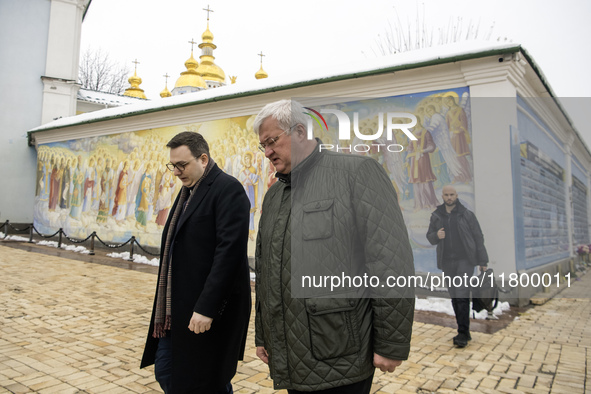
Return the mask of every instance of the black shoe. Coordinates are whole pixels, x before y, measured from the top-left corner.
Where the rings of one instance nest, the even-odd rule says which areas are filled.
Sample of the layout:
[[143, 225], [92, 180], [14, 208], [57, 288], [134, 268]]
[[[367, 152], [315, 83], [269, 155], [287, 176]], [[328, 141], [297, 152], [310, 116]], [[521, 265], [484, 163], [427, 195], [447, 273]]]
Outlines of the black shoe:
[[472, 339], [470, 335], [471, 334], [467, 334], [461, 333], [459, 334], [453, 338], [453, 343], [456, 347], [461, 348], [463, 348], [467, 346], [468, 342]]

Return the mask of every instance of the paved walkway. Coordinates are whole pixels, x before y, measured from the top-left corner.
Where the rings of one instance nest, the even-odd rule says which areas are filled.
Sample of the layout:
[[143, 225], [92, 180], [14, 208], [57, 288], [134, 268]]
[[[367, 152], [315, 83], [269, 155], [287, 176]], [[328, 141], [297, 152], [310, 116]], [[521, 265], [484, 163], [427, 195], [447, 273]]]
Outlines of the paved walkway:
[[[152, 393], [161, 392], [153, 377], [153, 368], [142, 370], [138, 368], [147, 328], [156, 278], [155, 274], [8, 248], [0, 243], [0, 393]], [[414, 323], [411, 357], [392, 374], [375, 373], [373, 393], [444, 393], [453, 391], [471, 393], [591, 393], [591, 275], [587, 275], [545, 305], [530, 309], [507, 327], [494, 334], [473, 333], [473, 339], [466, 349], [457, 349], [451, 346], [451, 338], [456, 334], [453, 329], [425, 323]], [[266, 365], [257, 359], [254, 352], [254, 326], [251, 320], [246, 356], [233, 382], [236, 393], [274, 393]]]

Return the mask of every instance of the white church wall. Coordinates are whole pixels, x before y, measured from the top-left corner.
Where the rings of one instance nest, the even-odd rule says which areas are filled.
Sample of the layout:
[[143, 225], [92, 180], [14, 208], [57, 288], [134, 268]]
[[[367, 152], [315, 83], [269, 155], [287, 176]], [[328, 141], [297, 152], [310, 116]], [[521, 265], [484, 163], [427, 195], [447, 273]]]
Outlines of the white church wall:
[[50, 3], [46, 0], [30, 0], [26, 1], [0, 1], [0, 60], [0, 75], [5, 76], [0, 81], [0, 106], [3, 114], [0, 118], [0, 173], [2, 173], [2, 183], [0, 195], [0, 220], [10, 220], [16, 223], [30, 223], [33, 219], [33, 212], [36, 151], [27, 145], [27, 131], [41, 124], [42, 100], [43, 83], [40, 78], [45, 73], [45, 61], [47, 54], [47, 33], [49, 26]]
[[52, 0], [51, 5], [49, 29], [47, 35], [47, 54], [44, 78], [42, 123], [47, 123], [57, 118], [71, 116], [76, 114], [76, 98], [79, 87], [76, 83], [78, 78], [78, 68], [80, 48], [81, 25], [85, 6], [88, 0]]

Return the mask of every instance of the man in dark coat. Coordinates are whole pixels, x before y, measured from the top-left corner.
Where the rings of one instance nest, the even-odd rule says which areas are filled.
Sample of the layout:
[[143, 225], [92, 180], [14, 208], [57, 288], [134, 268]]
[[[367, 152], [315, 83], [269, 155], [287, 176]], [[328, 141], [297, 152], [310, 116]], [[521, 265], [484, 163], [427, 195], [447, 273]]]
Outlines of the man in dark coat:
[[[484, 242], [484, 237], [477, 219], [474, 213], [461, 204], [456, 191], [454, 187], [448, 185], [443, 188], [442, 195], [444, 204], [438, 206], [431, 216], [429, 228], [426, 236], [430, 243], [437, 246], [436, 250], [437, 258], [437, 267], [442, 270], [446, 277], [452, 278], [448, 287], [458, 326], [458, 335], [453, 338], [453, 344], [460, 348], [465, 347], [471, 338], [469, 329], [470, 295], [469, 278], [473, 275], [475, 266], [480, 266], [481, 271], [486, 271], [488, 257]], [[458, 287], [459, 279], [454, 286], [454, 277], [462, 277], [462, 283]]]
[[155, 376], [166, 394], [197, 393], [205, 394], [232, 393], [231, 379], [235, 374], [238, 360], [242, 360], [251, 308], [251, 296], [247, 255], [250, 203], [242, 185], [234, 178], [222, 172], [210, 157], [208, 144], [199, 133], [184, 132], [175, 136], [167, 145], [170, 149], [170, 162], [167, 166], [182, 182], [183, 186], [176, 200], [163, 230], [158, 283], [149, 331], [141, 366], [155, 365]]

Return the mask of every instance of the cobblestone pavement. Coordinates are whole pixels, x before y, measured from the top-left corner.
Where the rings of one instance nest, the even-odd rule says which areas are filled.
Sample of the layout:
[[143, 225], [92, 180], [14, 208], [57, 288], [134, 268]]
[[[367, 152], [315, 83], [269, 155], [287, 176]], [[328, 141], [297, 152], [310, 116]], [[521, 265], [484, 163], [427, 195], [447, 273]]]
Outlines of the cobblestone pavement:
[[[149, 273], [9, 248], [0, 244], [0, 393], [152, 393], [161, 392], [153, 377], [153, 368], [139, 369], [139, 360], [143, 348], [155, 286], [156, 275]], [[541, 306], [528, 310], [506, 328], [492, 334], [474, 332], [469, 347], [457, 350], [451, 344], [455, 329], [418, 322], [414, 324], [411, 355], [393, 374], [376, 373], [372, 393], [442, 393], [454, 391], [472, 393], [591, 393], [591, 299], [591, 275], [586, 275], [554, 299]], [[254, 350], [254, 327], [251, 321], [246, 355], [233, 381], [235, 393], [274, 393], [267, 367], [256, 358]]]

